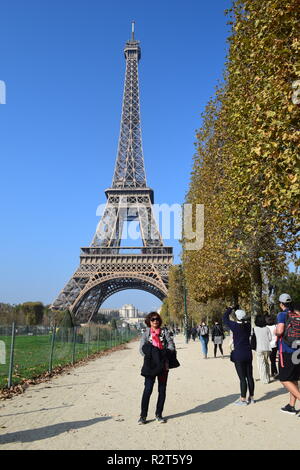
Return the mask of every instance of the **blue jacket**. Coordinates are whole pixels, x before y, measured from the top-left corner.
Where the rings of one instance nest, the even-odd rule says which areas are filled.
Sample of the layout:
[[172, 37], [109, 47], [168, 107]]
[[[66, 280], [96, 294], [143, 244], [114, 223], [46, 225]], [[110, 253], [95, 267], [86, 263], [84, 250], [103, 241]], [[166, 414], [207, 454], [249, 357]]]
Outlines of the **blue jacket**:
[[144, 361], [141, 372], [141, 376], [157, 376], [163, 373], [165, 369], [166, 359], [166, 349], [161, 350], [153, 345], [149, 342], [148, 342], [143, 345], [142, 350], [144, 357]]

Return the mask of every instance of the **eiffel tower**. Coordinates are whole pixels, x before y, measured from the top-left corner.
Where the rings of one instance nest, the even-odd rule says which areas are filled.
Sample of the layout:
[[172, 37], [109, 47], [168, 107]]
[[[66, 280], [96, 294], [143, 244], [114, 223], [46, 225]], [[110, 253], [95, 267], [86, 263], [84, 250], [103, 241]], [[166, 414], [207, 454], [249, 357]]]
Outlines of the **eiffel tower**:
[[[173, 261], [173, 248], [165, 246], [155, 220], [153, 208], [154, 198], [153, 190], [147, 186], [142, 145], [139, 96], [138, 63], [141, 57], [140, 42], [134, 38], [134, 21], [132, 25], [131, 39], [126, 42], [124, 52], [126, 63], [125, 81], [120, 132], [117, 155], [112, 185], [105, 193], [107, 199], [105, 208], [90, 247], [81, 247], [80, 265], [51, 306], [54, 309], [70, 311], [76, 323], [90, 322], [104, 301], [113, 294], [126, 289], [139, 289], [151, 293], [162, 301], [167, 294], [168, 280], [168, 270]], [[126, 221], [139, 223], [141, 246], [121, 246], [122, 232]]]

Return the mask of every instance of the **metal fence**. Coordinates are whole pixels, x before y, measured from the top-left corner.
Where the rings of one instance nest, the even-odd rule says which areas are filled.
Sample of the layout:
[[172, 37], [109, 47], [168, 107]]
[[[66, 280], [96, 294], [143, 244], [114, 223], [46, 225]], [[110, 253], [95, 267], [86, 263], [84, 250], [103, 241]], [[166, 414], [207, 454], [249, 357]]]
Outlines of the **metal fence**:
[[93, 324], [89, 324], [85, 326], [65, 327], [55, 326], [51, 327], [39, 326], [25, 326], [13, 324], [8, 326], [0, 325], [0, 388], [13, 386], [27, 379], [31, 379], [47, 371], [51, 373], [54, 368], [72, 364], [95, 353], [106, 350], [127, 342], [140, 334], [137, 329], [124, 328], [112, 329], [106, 326]]

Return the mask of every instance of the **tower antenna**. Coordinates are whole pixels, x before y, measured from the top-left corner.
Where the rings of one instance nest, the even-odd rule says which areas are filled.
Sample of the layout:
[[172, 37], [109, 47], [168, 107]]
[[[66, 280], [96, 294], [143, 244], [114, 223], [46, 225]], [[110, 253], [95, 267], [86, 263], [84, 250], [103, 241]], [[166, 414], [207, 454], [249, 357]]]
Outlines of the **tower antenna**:
[[135, 21], [132, 21], [132, 35], [131, 40], [134, 41], [134, 33], [135, 25]]

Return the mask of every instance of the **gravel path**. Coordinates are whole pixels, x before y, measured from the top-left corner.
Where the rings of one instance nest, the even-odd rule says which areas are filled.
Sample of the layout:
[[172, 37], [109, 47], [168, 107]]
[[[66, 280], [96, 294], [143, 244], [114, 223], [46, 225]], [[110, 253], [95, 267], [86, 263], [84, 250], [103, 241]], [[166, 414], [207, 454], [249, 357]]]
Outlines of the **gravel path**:
[[[0, 402], [0, 449], [57, 449], [139, 450], [152, 448], [154, 443], [160, 443], [159, 450], [230, 449], [300, 449], [300, 418], [280, 413], [280, 408], [288, 402], [288, 396], [279, 382], [274, 381], [266, 385], [256, 380], [256, 404], [241, 408], [231, 404], [239, 397], [239, 384], [233, 365], [228, 358], [229, 350], [225, 341], [225, 358], [210, 358], [205, 360], [201, 357], [199, 339], [186, 345], [183, 336], [179, 335], [175, 339], [181, 367], [170, 371], [164, 415], [168, 418], [167, 424], [159, 424], [154, 421], [155, 404], [157, 395], [157, 386], [153, 391], [148, 415], [149, 422], [145, 425], [137, 425], [144, 378], [140, 374], [142, 359], [138, 352], [138, 341], [130, 343], [127, 349], [114, 352], [82, 366], [72, 368], [68, 373], [56, 377], [47, 382], [30, 386], [24, 394]], [[254, 359], [254, 375], [257, 380], [256, 358]], [[213, 348], [209, 342], [209, 353]]]

